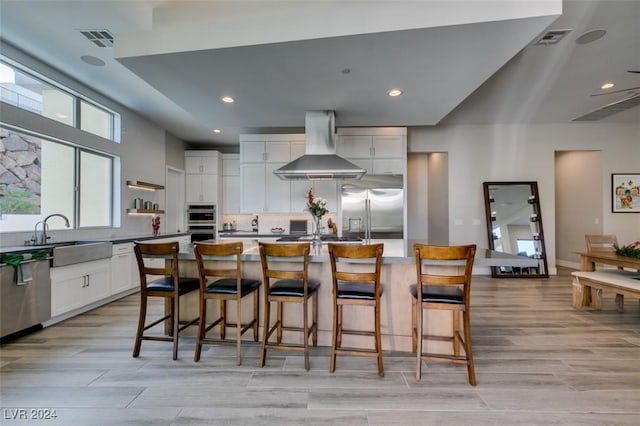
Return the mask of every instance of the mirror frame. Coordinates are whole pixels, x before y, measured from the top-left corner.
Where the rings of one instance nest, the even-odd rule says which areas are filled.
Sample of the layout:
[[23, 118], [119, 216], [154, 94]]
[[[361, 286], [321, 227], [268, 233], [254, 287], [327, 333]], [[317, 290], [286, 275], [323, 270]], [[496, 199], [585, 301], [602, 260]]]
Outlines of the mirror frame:
[[530, 223], [535, 223], [539, 238], [533, 237], [534, 241], [537, 241], [536, 248], [539, 252], [538, 258], [540, 266], [535, 274], [530, 268], [529, 273], [511, 273], [503, 272], [497, 267], [491, 267], [491, 273], [493, 278], [548, 278], [549, 274], [548, 269], [540, 203], [537, 181], [495, 181], [493, 182], [483, 182], [487, 232], [489, 249], [495, 250], [494, 236], [492, 223], [495, 219], [491, 204], [493, 201], [490, 191], [491, 187], [518, 185], [522, 186], [527, 185], [530, 187], [530, 195], [527, 201], [533, 208], [533, 212], [530, 218]]

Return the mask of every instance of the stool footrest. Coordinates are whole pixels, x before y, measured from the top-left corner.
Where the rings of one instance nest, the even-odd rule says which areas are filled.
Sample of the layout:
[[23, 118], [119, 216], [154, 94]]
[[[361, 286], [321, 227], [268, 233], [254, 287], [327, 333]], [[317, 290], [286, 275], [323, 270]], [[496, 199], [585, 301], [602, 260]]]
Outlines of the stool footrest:
[[427, 360], [431, 361], [442, 362], [450, 362], [463, 364], [467, 364], [468, 360], [466, 356], [457, 356], [453, 355], [443, 354], [423, 353], [421, 355], [421, 359], [427, 361]]
[[374, 357], [378, 356], [378, 352], [374, 349], [358, 348], [352, 348], [335, 348], [335, 352], [341, 354], [353, 355], [368, 356]]

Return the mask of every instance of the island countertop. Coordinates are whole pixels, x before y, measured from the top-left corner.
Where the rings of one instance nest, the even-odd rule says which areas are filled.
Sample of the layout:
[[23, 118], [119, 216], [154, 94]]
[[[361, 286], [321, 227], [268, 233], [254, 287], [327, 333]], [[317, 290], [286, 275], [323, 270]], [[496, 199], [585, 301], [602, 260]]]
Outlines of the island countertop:
[[[474, 262], [474, 266], [483, 267], [495, 267], [499, 266], [512, 267], [535, 267], [539, 265], [536, 259], [504, 253], [482, 248], [477, 248]], [[415, 259], [412, 255], [411, 247], [416, 243], [439, 245], [456, 245], [452, 243], [438, 243], [421, 240], [410, 240], [407, 244], [402, 240], [372, 240], [371, 243], [385, 243], [382, 264], [415, 264]], [[242, 261], [253, 262], [259, 262], [258, 243], [260, 241], [259, 237], [251, 242], [244, 241], [244, 251], [241, 258]], [[329, 257], [327, 248], [327, 244], [311, 244], [310, 263], [320, 263], [329, 262]], [[194, 253], [191, 249], [189, 252], [180, 254], [181, 259], [195, 259]], [[272, 239], [264, 242], [273, 243]], [[232, 240], [224, 240], [229, 243]], [[432, 262], [434, 265], [438, 262]]]
[[[416, 280], [415, 260], [410, 251], [406, 251], [408, 244], [402, 240], [378, 240], [385, 243], [381, 275], [383, 289], [381, 317], [383, 350], [411, 351], [411, 297], [409, 289]], [[326, 244], [312, 244], [309, 268], [309, 278], [321, 282], [317, 295], [319, 308], [318, 331], [318, 345], [330, 346], [331, 339], [332, 283], [330, 262]], [[474, 267], [493, 266], [537, 266], [535, 259], [501, 253], [485, 249], [477, 249]], [[244, 248], [242, 270], [243, 277], [262, 280], [262, 272], [258, 250], [259, 239], [243, 240]], [[450, 331], [452, 317], [448, 311], [429, 312], [429, 319], [425, 327], [435, 335], [447, 335]], [[197, 293], [193, 292], [180, 298], [180, 320], [192, 318], [198, 315]], [[345, 321], [357, 328], [371, 327], [371, 312], [355, 309], [345, 311]], [[180, 261], [179, 266], [181, 276], [198, 276], [194, 253], [191, 251], [179, 254]], [[373, 342], [362, 336], [344, 336], [346, 346], [369, 347]], [[426, 349], [435, 352], [446, 352], [450, 350], [450, 343], [436, 341], [426, 342]], [[295, 323], [300, 322], [300, 311], [287, 308], [284, 313], [285, 321]], [[242, 303], [243, 316], [250, 315], [251, 303]], [[232, 309], [227, 311], [230, 322], [236, 316]], [[261, 312], [265, 309], [261, 290], [260, 295]], [[288, 338], [295, 340], [302, 338], [295, 333]], [[447, 266], [458, 269], [462, 266]], [[263, 318], [259, 320], [262, 327]], [[444, 273], [451, 269], [443, 269]]]

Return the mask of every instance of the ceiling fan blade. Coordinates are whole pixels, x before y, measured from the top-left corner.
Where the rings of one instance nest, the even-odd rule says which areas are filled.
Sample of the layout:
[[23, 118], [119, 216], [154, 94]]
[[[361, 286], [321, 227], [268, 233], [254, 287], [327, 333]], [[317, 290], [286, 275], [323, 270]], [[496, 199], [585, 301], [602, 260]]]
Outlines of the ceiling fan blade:
[[627, 70], [627, 72], [632, 73], [640, 74], [640, 70]]
[[640, 86], [636, 86], [634, 87], [627, 88], [625, 89], [621, 89], [613, 91], [610, 91], [602, 93], [593, 94], [591, 95], [592, 97], [599, 96], [614, 94], [619, 93], [640, 89]]

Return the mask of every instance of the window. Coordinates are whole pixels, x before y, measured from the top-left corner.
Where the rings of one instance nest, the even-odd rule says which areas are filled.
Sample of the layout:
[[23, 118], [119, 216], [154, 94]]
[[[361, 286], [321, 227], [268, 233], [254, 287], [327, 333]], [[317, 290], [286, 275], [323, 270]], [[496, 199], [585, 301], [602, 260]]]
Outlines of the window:
[[62, 123], [91, 133], [116, 142], [120, 143], [120, 118], [118, 114], [77, 94], [70, 89], [65, 88], [26, 68], [5, 58], [0, 58], [0, 99], [4, 102]]
[[111, 158], [103, 155], [87, 151], [80, 151], [79, 174], [79, 227], [102, 226], [107, 226], [111, 225], [111, 207], [112, 193], [111, 188], [113, 167]]
[[[112, 226], [114, 170], [118, 158], [112, 156], [78, 147], [46, 137], [32, 135], [25, 132], [0, 127], [0, 139], [6, 150], [0, 154], [0, 163], [7, 165], [0, 182], [0, 232], [33, 230], [36, 223], [53, 213], [61, 213], [68, 218], [73, 228], [98, 227]], [[61, 221], [49, 221], [52, 229], [62, 229], [65, 223]]]
[[80, 128], [86, 131], [97, 135], [107, 139], [113, 139], [113, 131], [114, 127], [113, 122], [113, 114], [86, 101], [80, 99], [80, 115], [81, 119]]

